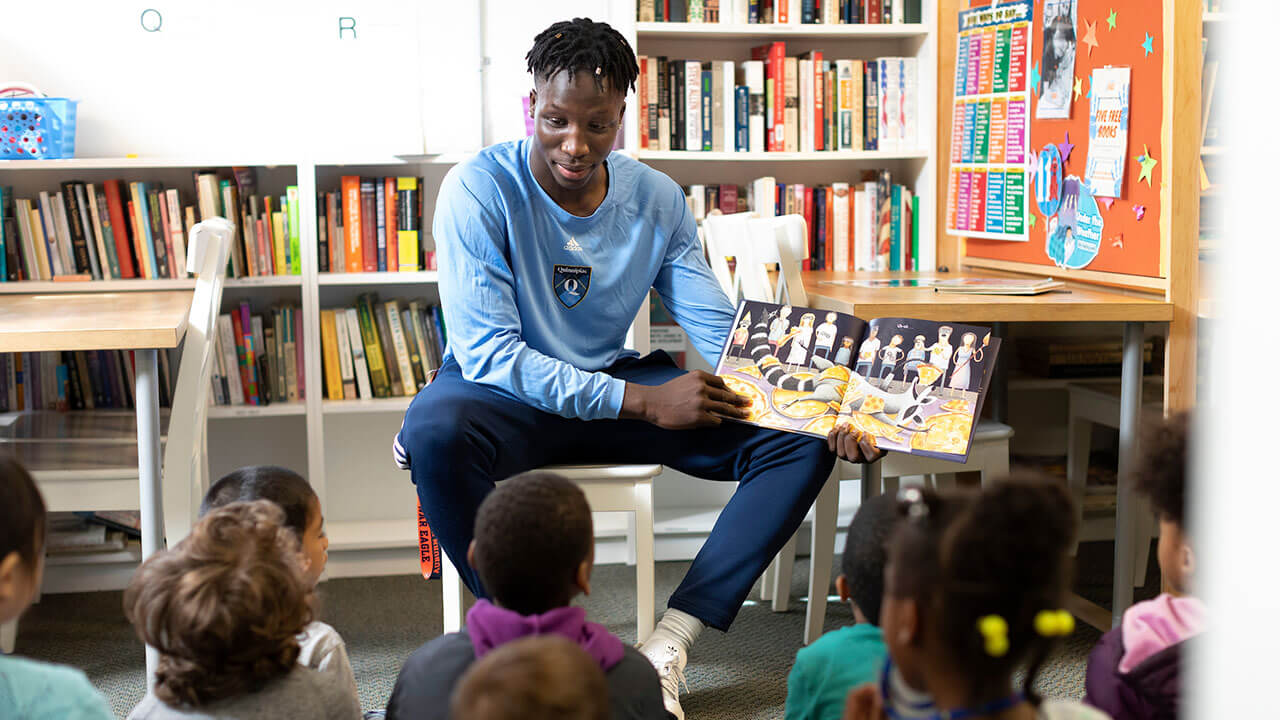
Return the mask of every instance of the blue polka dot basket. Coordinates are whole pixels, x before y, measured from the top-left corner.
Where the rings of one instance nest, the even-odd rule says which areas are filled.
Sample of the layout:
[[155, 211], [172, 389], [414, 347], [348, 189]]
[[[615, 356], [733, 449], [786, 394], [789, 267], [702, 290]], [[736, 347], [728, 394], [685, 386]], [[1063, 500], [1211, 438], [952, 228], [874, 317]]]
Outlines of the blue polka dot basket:
[[0, 86], [0, 160], [74, 158], [77, 101], [64, 98], [46, 97], [27, 84], [7, 83]]

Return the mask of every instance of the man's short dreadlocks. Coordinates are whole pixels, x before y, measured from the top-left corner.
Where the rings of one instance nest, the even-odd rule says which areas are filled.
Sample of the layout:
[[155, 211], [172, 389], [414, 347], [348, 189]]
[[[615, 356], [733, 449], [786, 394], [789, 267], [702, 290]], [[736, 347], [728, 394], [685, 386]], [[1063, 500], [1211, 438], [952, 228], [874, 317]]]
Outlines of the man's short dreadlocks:
[[529, 71], [537, 80], [548, 79], [563, 70], [575, 74], [583, 70], [592, 76], [598, 89], [604, 90], [603, 80], [608, 79], [610, 88], [625, 93], [634, 86], [639, 70], [632, 48], [623, 36], [606, 23], [593, 21], [587, 18], [576, 18], [570, 21], [557, 22], [536, 36], [533, 46], [526, 56]]

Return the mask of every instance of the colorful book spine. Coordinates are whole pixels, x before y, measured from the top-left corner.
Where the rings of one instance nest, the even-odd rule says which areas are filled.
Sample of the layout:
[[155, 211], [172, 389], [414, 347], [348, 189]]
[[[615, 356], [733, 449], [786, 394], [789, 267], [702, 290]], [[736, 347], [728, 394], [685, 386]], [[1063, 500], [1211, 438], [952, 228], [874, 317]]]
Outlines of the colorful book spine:
[[346, 254], [346, 272], [362, 272], [363, 266], [361, 207], [361, 185], [359, 176], [343, 176], [341, 179], [342, 201], [343, 233], [345, 238]]
[[296, 185], [286, 186], [286, 196], [288, 207], [289, 245], [289, 273], [295, 275], [301, 275], [300, 232], [300, 217], [299, 213], [300, 207], [299, 191]]
[[406, 272], [419, 271], [419, 217], [416, 211], [419, 191], [416, 177], [398, 177], [396, 181], [398, 200], [397, 208], [399, 217], [398, 224], [398, 270]]

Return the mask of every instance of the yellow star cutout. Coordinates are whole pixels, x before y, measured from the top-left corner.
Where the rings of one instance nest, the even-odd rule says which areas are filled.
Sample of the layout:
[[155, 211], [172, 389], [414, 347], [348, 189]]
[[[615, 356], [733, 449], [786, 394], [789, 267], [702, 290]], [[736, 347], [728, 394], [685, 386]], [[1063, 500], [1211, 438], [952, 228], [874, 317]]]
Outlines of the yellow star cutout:
[[1074, 79], [1073, 93], [1074, 95], [1074, 100], [1078, 100], [1082, 92], [1082, 80], [1079, 76]]
[[1145, 179], [1150, 187], [1151, 183], [1151, 173], [1158, 161], [1150, 155], [1148, 147], [1144, 143], [1144, 151], [1142, 155], [1134, 157], [1139, 162], [1142, 167], [1139, 178], [1139, 182]]

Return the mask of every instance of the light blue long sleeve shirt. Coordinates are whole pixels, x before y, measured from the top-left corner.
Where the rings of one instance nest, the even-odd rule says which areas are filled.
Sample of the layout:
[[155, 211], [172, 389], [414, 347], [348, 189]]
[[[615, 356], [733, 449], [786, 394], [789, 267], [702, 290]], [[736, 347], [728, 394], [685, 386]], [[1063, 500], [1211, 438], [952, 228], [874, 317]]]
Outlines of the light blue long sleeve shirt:
[[447, 355], [456, 359], [466, 380], [484, 384], [541, 410], [586, 420], [619, 417], [626, 383], [601, 372], [621, 358], [637, 354], [624, 348], [627, 331], [652, 286], [699, 352], [714, 365], [730, 329], [735, 311], [707, 264], [682, 189], [667, 176], [617, 152], [608, 157], [608, 194], [590, 217], [576, 217], [556, 204], [536, 182], [529, 165], [530, 140], [526, 139], [492, 146], [448, 172], [438, 195], [433, 228], [439, 266], [439, 289], [448, 335]]

